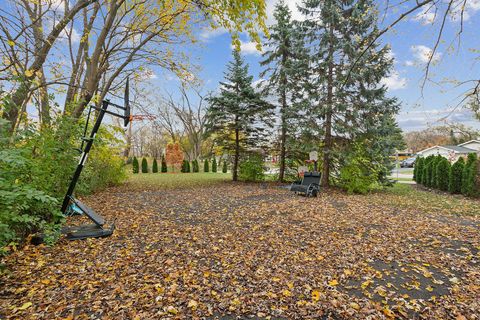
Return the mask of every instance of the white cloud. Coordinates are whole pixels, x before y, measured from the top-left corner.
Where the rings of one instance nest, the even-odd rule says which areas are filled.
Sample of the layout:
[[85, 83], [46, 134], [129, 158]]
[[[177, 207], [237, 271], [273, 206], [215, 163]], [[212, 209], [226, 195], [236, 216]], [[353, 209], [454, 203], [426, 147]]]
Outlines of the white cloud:
[[416, 63], [412, 60], [406, 60], [405, 63], [406, 66], [414, 66], [415, 64]]
[[459, 21], [462, 17], [462, 8], [463, 4], [465, 4], [463, 12], [463, 20], [466, 21], [470, 19], [476, 12], [480, 10], [480, 0], [469, 0], [464, 3], [464, 1], [462, 0], [463, 1], [459, 1], [453, 9], [450, 16], [451, 20], [455, 21]]
[[[285, 0], [285, 2], [289, 8], [291, 12], [293, 21], [294, 20], [301, 21], [305, 20], [305, 18], [299, 11], [297, 7], [297, 4], [301, 4], [303, 0]], [[273, 15], [275, 8], [275, 7], [278, 2], [278, 0], [267, 0], [266, 3], [266, 7], [267, 19], [266, 21], [267, 25], [271, 25], [275, 23], [275, 20]]]
[[205, 42], [207, 42], [211, 39], [224, 34], [228, 33], [228, 30], [226, 29], [227, 28], [221, 27], [214, 29], [210, 27], [203, 27], [199, 35], [200, 39]]
[[[414, 56], [416, 61], [422, 63], [427, 63], [432, 55], [432, 49], [426, 46], [422, 45], [415, 45], [410, 48]], [[441, 57], [441, 53], [436, 52], [433, 56], [431, 61], [433, 62], [431, 63], [435, 63], [439, 61]]]
[[384, 78], [380, 81], [381, 84], [386, 86], [390, 91], [395, 90], [404, 89], [407, 85], [407, 79], [400, 76], [400, 75], [397, 71], [393, 71], [388, 77]]
[[464, 108], [455, 109], [451, 108], [442, 109], [414, 110], [401, 112], [397, 117], [397, 121], [399, 125], [403, 130], [408, 131], [421, 130], [431, 126], [440, 125], [449, 122], [463, 123], [463, 124], [477, 128], [480, 127], [472, 111]]
[[[252, 54], [255, 55], [259, 55], [261, 52], [257, 50], [256, 46], [258, 45], [256, 43], [251, 41], [247, 42], [240, 41], [240, 48], [242, 53], [246, 55]], [[232, 49], [235, 46], [231, 45]]]
[[423, 10], [417, 14], [416, 15], [413, 19], [413, 20], [421, 22], [422, 25], [426, 25], [433, 24], [435, 21], [436, 15], [435, 10], [433, 7], [427, 6], [429, 7], [425, 6], [421, 9]]

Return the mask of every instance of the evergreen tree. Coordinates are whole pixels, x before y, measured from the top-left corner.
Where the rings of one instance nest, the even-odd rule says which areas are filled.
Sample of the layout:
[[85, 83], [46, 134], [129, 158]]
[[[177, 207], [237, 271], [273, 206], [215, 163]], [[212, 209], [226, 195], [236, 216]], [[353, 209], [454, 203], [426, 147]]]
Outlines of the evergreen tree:
[[261, 100], [260, 95], [252, 88], [253, 77], [249, 75], [248, 68], [248, 64], [246, 64], [238, 51], [233, 50], [233, 61], [228, 64], [225, 76], [225, 82], [221, 82], [221, 91], [219, 95], [209, 99], [210, 104], [207, 113], [207, 130], [212, 133], [215, 133], [215, 139], [217, 144], [234, 155], [234, 162], [232, 170], [232, 177], [234, 181], [238, 181], [238, 167], [241, 154], [250, 147], [257, 146], [265, 141], [265, 133], [266, 125], [270, 125], [271, 113], [271, 105]]
[[133, 173], [135, 174], [139, 173], [139, 163], [137, 158], [135, 156], [133, 159], [132, 165]]
[[422, 175], [422, 183], [425, 187], [429, 187], [431, 186], [432, 176], [432, 167], [435, 156], [431, 155], [426, 158], [425, 159], [424, 167]]
[[141, 169], [142, 173], [148, 173], [148, 164], [146, 158], [143, 158], [142, 161], [141, 165]]
[[432, 163], [432, 165], [431, 170], [432, 170], [430, 179], [431, 179], [430, 183], [430, 187], [434, 188], [438, 188], [438, 183], [437, 166], [441, 161], [443, 158], [442, 156], [438, 155], [437, 155], [433, 158]]
[[217, 172], [217, 164], [215, 156], [212, 161], [212, 172], [215, 173]]
[[449, 172], [451, 167], [450, 163], [446, 158], [442, 157], [440, 158], [442, 159], [437, 160], [436, 169], [436, 184], [437, 188], [443, 191], [448, 191], [449, 179]]
[[451, 167], [449, 171], [449, 182], [448, 191], [451, 193], [460, 193], [462, 190], [462, 179], [463, 171], [465, 164], [464, 158], [460, 157]]
[[365, 44], [379, 35], [376, 9], [372, 0], [351, 0], [347, 1], [329, 0], [306, 0], [299, 9], [307, 18], [301, 25], [306, 38], [304, 42], [309, 43], [310, 59], [309, 73], [305, 82], [305, 89], [313, 106], [310, 114], [314, 113], [321, 129], [319, 132], [323, 135], [322, 158], [322, 186], [328, 186], [332, 166], [336, 156], [337, 147], [334, 141], [345, 141], [364, 133], [378, 137], [381, 130], [377, 129], [378, 119], [382, 119], [382, 124], [395, 135], [398, 128], [393, 119], [400, 109], [396, 99], [386, 97], [387, 89], [385, 85], [379, 86], [380, 81], [392, 72], [393, 60], [389, 57], [390, 49], [386, 46], [380, 48], [377, 43], [365, 51]]
[[166, 173], [168, 171], [167, 166], [167, 164], [165, 160], [165, 158], [162, 154], [161, 163], [161, 171], [162, 173]]
[[264, 94], [272, 94], [279, 98], [277, 103], [280, 113], [280, 130], [279, 145], [280, 149], [279, 160], [279, 181], [284, 181], [287, 152], [287, 144], [290, 133], [295, 126], [290, 123], [296, 118], [298, 111], [297, 105], [300, 100], [298, 95], [301, 91], [299, 78], [308, 66], [308, 57], [302, 41], [302, 38], [292, 19], [290, 10], [283, 0], [281, 0], [275, 7], [274, 16], [276, 23], [269, 28], [270, 36], [265, 46], [266, 50], [262, 55], [264, 60], [259, 63], [266, 68], [259, 76], [269, 79], [264, 84]]
[[205, 159], [204, 162], [204, 172], [209, 172], [209, 164], [208, 159]]
[[153, 159], [152, 169], [152, 173], [158, 173], [158, 166], [156, 158]]
[[187, 165], [188, 161], [184, 159], [182, 162], [181, 168], [181, 172], [183, 173], [187, 172], [186, 169], [187, 169]]
[[419, 184], [423, 183], [422, 182], [422, 176], [424, 165], [424, 158], [419, 156], [416, 161], [414, 169], [414, 180]]
[[228, 169], [226, 160], [223, 161], [222, 171], [223, 173], [227, 173], [227, 171]]
[[477, 189], [475, 183], [477, 171], [477, 157], [475, 153], [469, 153], [467, 159], [462, 175], [462, 194], [466, 196], [475, 196], [477, 193]]
[[198, 161], [196, 158], [193, 162], [192, 160], [192, 165], [193, 169], [192, 172], [199, 172], [199, 168]]
[[186, 172], [189, 173], [191, 172], [190, 162], [188, 161], [186, 161]]

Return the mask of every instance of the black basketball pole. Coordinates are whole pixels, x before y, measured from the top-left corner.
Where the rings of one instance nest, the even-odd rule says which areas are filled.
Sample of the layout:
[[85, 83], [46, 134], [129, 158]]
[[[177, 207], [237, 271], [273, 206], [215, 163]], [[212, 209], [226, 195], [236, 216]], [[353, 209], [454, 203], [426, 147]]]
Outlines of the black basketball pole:
[[98, 131], [108, 107], [109, 103], [108, 101], [103, 101], [102, 107], [98, 109], [98, 115], [89, 137], [81, 155], [80, 160], [78, 164], [75, 172], [70, 183], [68, 190], [64, 198], [61, 210], [63, 214], [66, 214], [67, 209], [71, 200], [73, 193], [79, 178], [83, 169], [89, 153], [93, 144], [95, 137]]

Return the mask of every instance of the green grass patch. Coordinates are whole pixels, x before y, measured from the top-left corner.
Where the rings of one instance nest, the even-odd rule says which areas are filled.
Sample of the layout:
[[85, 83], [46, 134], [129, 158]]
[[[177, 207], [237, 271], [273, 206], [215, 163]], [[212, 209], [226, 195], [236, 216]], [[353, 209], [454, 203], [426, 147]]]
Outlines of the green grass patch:
[[187, 188], [210, 185], [220, 183], [231, 180], [231, 173], [161, 173], [131, 174], [128, 175], [128, 182], [129, 186], [135, 189], [140, 189], [144, 190], [149, 189], [164, 189]]
[[441, 212], [450, 214], [469, 215], [480, 215], [480, 204], [478, 199], [467, 198], [461, 195], [452, 195], [447, 193], [443, 193], [425, 190], [415, 185], [401, 184], [396, 184], [392, 187], [371, 195], [375, 198], [375, 202], [385, 203], [385, 205], [396, 206], [405, 208], [418, 209], [424, 212], [433, 213]]

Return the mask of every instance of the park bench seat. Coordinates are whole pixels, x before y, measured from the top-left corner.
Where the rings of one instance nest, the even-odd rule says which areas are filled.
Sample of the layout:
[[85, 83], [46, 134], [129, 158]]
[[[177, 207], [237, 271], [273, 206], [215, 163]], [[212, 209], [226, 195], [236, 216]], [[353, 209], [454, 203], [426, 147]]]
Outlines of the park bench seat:
[[317, 172], [305, 172], [302, 180], [297, 181], [293, 182], [290, 187], [290, 191], [303, 194], [306, 196], [312, 196], [316, 197], [320, 189], [320, 185], [321, 173]]

